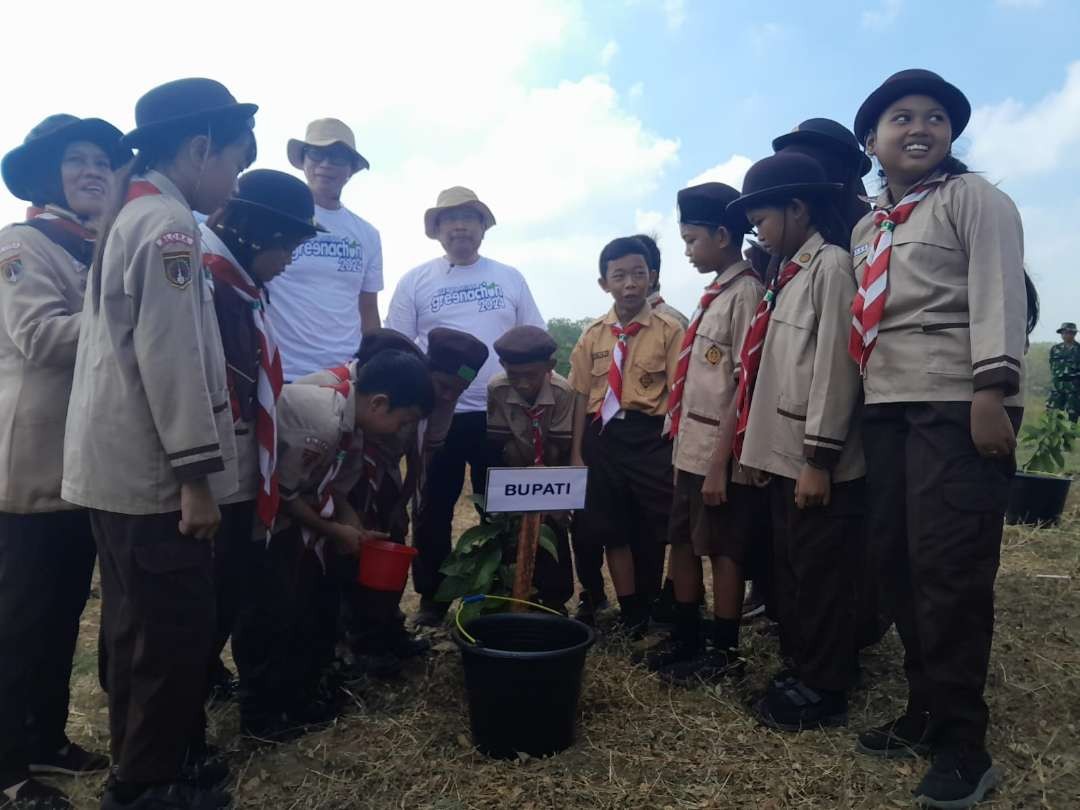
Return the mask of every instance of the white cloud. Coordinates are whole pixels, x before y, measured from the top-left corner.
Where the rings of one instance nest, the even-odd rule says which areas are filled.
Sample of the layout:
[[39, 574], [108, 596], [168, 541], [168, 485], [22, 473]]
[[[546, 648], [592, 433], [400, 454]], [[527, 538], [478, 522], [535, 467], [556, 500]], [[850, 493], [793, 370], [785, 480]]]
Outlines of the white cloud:
[[602, 49], [600, 55], [600, 61], [602, 66], [606, 68], [613, 60], [618, 53], [619, 49], [618, 43], [613, 40], [609, 40]]
[[1061, 170], [1079, 165], [1076, 152], [1080, 144], [1080, 60], [1068, 66], [1064, 86], [1029, 105], [1010, 99], [975, 109], [967, 133], [970, 143], [966, 158], [973, 167], [987, 172], [996, 180], [1007, 178], [1013, 180], [1026, 176]]
[[[104, 117], [126, 130], [132, 126], [135, 99], [151, 86], [180, 76], [207, 75], [223, 81], [240, 100], [257, 102], [258, 166], [292, 171], [285, 160], [285, 140], [302, 134], [306, 121], [329, 115], [342, 118], [356, 130], [359, 148], [373, 164], [346, 187], [344, 203], [378, 227], [383, 237], [385, 274], [384, 309], [399, 277], [411, 267], [437, 254], [441, 248], [423, 235], [422, 216], [441, 188], [460, 183], [475, 189], [493, 208], [499, 222], [486, 239], [484, 253], [522, 268], [545, 315], [582, 316], [605, 309], [608, 303], [591, 282], [599, 249], [614, 235], [627, 232], [629, 212], [640, 207], [678, 157], [679, 141], [655, 133], [625, 107], [626, 101], [603, 75], [575, 75], [560, 81], [537, 81], [563, 49], [584, 44], [583, 4], [577, 0], [479, 0], [466, 8], [424, 3], [421, 21], [414, 5], [329, 2], [319, 8], [330, 28], [296, 27], [294, 14], [270, 7], [256, 15], [246, 5], [194, 0], [184, 12], [193, 19], [214, 19], [199, 29], [200, 46], [160, 56], [161, 38], [145, 35], [146, 10], [133, 0], [115, 3], [99, 35], [125, 46], [98, 48], [78, 66], [79, 88], [70, 83], [71, 70], [42, 71], [33, 83], [10, 83], [6, 97], [9, 113], [0, 123], [0, 151], [21, 142], [28, 129], [48, 114], [60, 111]], [[50, 47], [63, 54], [82, 54], [93, 30], [62, 26], [54, 32]], [[34, 64], [40, 55], [32, 37], [9, 42], [9, 64]], [[39, 11], [12, 6], [4, 22], [14, 30], [33, 30]], [[7, 198], [6, 218], [20, 217], [23, 204]]]
[[680, 29], [686, 19], [686, 15], [685, 0], [663, 0], [663, 8], [669, 29], [674, 30]]
[[861, 25], [865, 28], [876, 31], [884, 30], [893, 24], [897, 19], [902, 8], [902, 0], [880, 0], [875, 8], [864, 10], [861, 15]]
[[744, 177], [753, 162], [750, 158], [736, 154], [723, 163], [714, 166], [702, 172], [688, 181], [687, 185], [695, 185], [707, 182], [721, 182], [740, 190]]

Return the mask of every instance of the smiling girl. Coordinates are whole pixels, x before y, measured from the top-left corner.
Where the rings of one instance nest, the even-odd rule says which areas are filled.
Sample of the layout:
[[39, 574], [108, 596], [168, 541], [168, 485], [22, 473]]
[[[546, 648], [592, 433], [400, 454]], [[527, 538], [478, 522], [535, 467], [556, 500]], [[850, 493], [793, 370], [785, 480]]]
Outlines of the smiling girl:
[[856, 274], [861, 283], [853, 308], [850, 352], [862, 371], [865, 396], [864, 427], [867, 479], [868, 543], [878, 561], [883, 588], [891, 592], [896, 623], [904, 645], [909, 694], [904, 715], [859, 736], [859, 752], [889, 758], [931, 751], [934, 763], [915, 791], [918, 802], [931, 807], [969, 807], [1002, 778], [984, 747], [989, 713], [983, 696], [994, 624], [993, 592], [1022, 403], [1022, 365], [1028, 321], [1021, 220], [1010, 198], [952, 156], [952, 145], [969, 120], [971, 106], [960, 90], [928, 70], [905, 70], [890, 77], [863, 102], [855, 121], [855, 133], [881, 167], [885, 185], [872, 210], [855, 228], [852, 240]]

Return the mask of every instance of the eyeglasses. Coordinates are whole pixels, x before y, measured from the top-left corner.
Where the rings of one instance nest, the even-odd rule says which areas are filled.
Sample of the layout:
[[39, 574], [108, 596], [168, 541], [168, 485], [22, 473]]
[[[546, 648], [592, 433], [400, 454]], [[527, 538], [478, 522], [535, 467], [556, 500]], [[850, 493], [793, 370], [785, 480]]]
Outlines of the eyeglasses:
[[317, 164], [327, 162], [334, 166], [348, 166], [352, 164], [353, 160], [352, 155], [343, 150], [314, 147], [306, 147], [304, 150], [304, 156], [308, 159]]

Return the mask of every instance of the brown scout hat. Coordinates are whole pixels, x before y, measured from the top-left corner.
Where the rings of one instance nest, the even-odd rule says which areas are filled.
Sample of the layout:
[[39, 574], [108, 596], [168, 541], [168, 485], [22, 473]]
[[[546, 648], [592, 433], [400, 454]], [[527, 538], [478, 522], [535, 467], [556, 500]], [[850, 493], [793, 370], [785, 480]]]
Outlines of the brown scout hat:
[[422, 360], [427, 359], [417, 345], [404, 334], [390, 328], [379, 328], [363, 335], [360, 347], [355, 355], [358, 366], [362, 366], [376, 354], [385, 351], [401, 351], [415, 356]]
[[489, 357], [489, 349], [482, 341], [467, 333], [444, 327], [436, 327], [428, 333], [428, 361], [430, 369], [458, 376], [471, 384]]
[[557, 349], [557, 342], [544, 330], [536, 326], [524, 325], [510, 329], [494, 342], [494, 350], [504, 364], [522, 364], [549, 361]]

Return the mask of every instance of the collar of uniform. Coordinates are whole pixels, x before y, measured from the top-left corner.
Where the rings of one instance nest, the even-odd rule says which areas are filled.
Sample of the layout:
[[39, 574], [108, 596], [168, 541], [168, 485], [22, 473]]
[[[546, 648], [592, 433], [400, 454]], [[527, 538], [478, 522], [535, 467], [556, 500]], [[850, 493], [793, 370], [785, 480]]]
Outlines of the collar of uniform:
[[727, 284], [744, 271], [752, 269], [750, 261], [742, 260], [727, 267], [716, 276], [715, 283], [723, 284]]
[[797, 250], [790, 260], [805, 269], [809, 266], [825, 244], [824, 238], [820, 232], [816, 232]]
[[[632, 322], [639, 322], [646, 326], [650, 323], [652, 309], [647, 300], [642, 308], [634, 318]], [[603, 323], [609, 326], [620, 323], [614, 305], [603, 319]]]
[[149, 182], [157, 188], [163, 194], [175, 198], [189, 208], [191, 208], [184, 196], [172, 181], [162, 173], [151, 169], [146, 172], [141, 178]]
[[33, 218], [42, 214], [50, 214], [56, 217], [76, 224], [85, 229], [87, 227], [85, 222], [81, 220], [74, 212], [60, 206], [53, 204], [47, 204], [42, 208], [35, 206], [30, 206], [27, 210], [27, 218]]
[[[887, 184], [876, 197], [867, 200], [875, 210], [887, 210], [892, 208], [896, 203], [892, 198], [888, 185]], [[934, 185], [944, 183], [950, 176], [947, 172], [939, 170], [924, 179], [917, 181], [907, 188], [901, 196], [901, 200], [913, 187], [920, 185]]]
[[534, 403], [528, 403], [524, 401], [515, 389], [511, 387], [507, 399], [508, 404], [517, 405], [524, 408], [531, 408], [537, 406], [553, 406], [555, 402], [554, 396], [549, 377], [549, 379], [545, 379]]
[[231, 263], [234, 267], [242, 272], [245, 277], [249, 275], [217, 233], [205, 223], [200, 223], [200, 241], [204, 253], [216, 254], [221, 256]]

